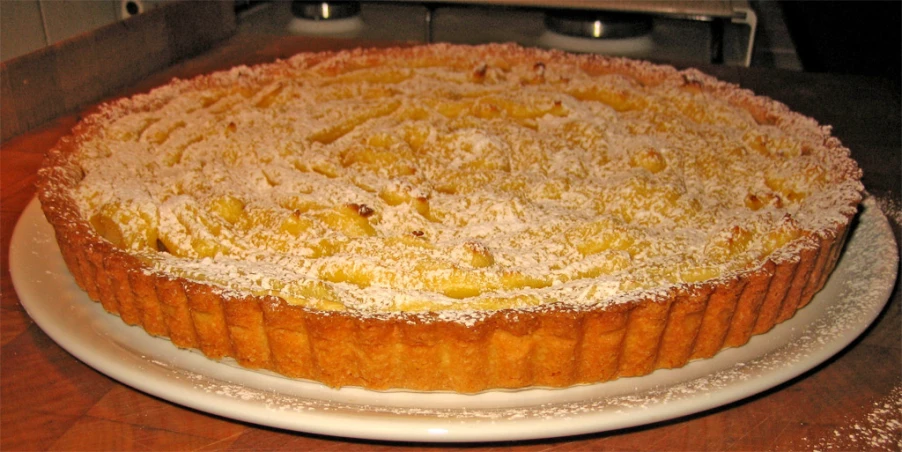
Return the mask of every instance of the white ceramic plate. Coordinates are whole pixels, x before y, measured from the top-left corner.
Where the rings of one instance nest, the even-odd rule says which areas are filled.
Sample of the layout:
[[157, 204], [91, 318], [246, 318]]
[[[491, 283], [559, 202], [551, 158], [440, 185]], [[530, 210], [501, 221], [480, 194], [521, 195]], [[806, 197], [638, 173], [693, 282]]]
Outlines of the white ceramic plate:
[[32, 201], [16, 225], [10, 249], [10, 271], [21, 302], [35, 322], [56, 342], [85, 363], [133, 388], [195, 409], [243, 421], [292, 430], [345, 437], [410, 441], [493, 441], [544, 438], [613, 430], [671, 419], [720, 406], [764, 391], [808, 371], [843, 349], [869, 326], [885, 305], [894, 284], [899, 258], [892, 231], [885, 217], [872, 201], [867, 201], [841, 261], [826, 287], [796, 316], [740, 348], [725, 350], [711, 359], [693, 362], [681, 369], [656, 371], [651, 375], [565, 389], [533, 389], [514, 391], [494, 391], [471, 395], [399, 391], [377, 392], [357, 388], [331, 389], [316, 383], [287, 379], [271, 373], [246, 370], [229, 361], [215, 362], [197, 352], [175, 348], [168, 340], [150, 337], [140, 328], [127, 326], [80, 291], [66, 268], [37, 201]]

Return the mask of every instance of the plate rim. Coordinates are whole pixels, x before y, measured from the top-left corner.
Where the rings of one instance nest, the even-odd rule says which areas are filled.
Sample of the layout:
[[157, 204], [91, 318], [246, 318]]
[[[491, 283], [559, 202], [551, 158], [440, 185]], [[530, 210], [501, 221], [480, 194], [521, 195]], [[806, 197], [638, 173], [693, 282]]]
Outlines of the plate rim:
[[[50, 247], [56, 254], [41, 260], [40, 264], [63, 263], [58, 248], [41, 210], [39, 201], [34, 197], [23, 211], [14, 228], [9, 250], [11, 280], [22, 305], [37, 325], [61, 347], [81, 361], [126, 385], [177, 404], [232, 419], [289, 430], [340, 437], [375, 440], [429, 442], [480, 442], [541, 439], [617, 430], [679, 418], [725, 405], [758, 394], [788, 381], [823, 363], [843, 350], [870, 327], [888, 303], [898, 271], [898, 249], [888, 220], [871, 198], [866, 199], [849, 238], [852, 244], [856, 230], [864, 225], [878, 229], [879, 237], [895, 253], [883, 276], [871, 276], [870, 282], [884, 284], [873, 291], [865, 317], [800, 360], [766, 372], [741, 383], [741, 391], [728, 384], [690, 396], [668, 400], [648, 406], [626, 407], [615, 416], [603, 405], [616, 399], [595, 400], [604, 409], [594, 410], [592, 405], [582, 406], [580, 401], [546, 406], [549, 415], [537, 415], [543, 407], [520, 407], [524, 411], [540, 409], [520, 416], [510, 414], [511, 407], [499, 408], [501, 415], [493, 418], [489, 409], [486, 416], [462, 417], [450, 409], [335, 404], [329, 400], [305, 399], [304, 411], [285, 412], [286, 402], [278, 406], [262, 403], [258, 397], [285, 397], [255, 387], [216, 380], [220, 375], [244, 377], [249, 370], [233, 368], [229, 371], [217, 367], [214, 376], [197, 374], [182, 367], [152, 362], [116, 344], [129, 359], [122, 361], [85, 352], [82, 336], [75, 337], [81, 342], [71, 343], [71, 331], [48, 315], [45, 301], [34, 295], [34, 275], [25, 270], [30, 248], [43, 228], [49, 231]], [[174, 347], [167, 339], [150, 337], [139, 328], [126, 325], [81, 292], [70, 293], [74, 281], [63, 264], [64, 273], [59, 278], [69, 278], [66, 294], [80, 303], [87, 301], [95, 314], [94, 336], [87, 338], [103, 346], [108, 329], [134, 328], [151, 340], [163, 341], [174, 353], [193, 353]], [[795, 329], [794, 318], [753, 339], [760, 342], [772, 336], [792, 338], [784, 348], [799, 340]], [[672, 390], [673, 386], [631, 395], [654, 396], [654, 391]], [[208, 364], [230, 367], [193, 352]], [[825, 303], [823, 289], [810, 304]], [[374, 391], [352, 388], [332, 391], [359, 391], [372, 395]], [[847, 248], [836, 268], [842, 271], [843, 259], [851, 252]], [[748, 362], [737, 362], [727, 371], [746, 366]], [[711, 359], [691, 363], [686, 367], [703, 365]], [[156, 386], [145, 380], [149, 371]], [[693, 384], [695, 378], [678, 383]], [[681, 372], [676, 369], [662, 372]]]

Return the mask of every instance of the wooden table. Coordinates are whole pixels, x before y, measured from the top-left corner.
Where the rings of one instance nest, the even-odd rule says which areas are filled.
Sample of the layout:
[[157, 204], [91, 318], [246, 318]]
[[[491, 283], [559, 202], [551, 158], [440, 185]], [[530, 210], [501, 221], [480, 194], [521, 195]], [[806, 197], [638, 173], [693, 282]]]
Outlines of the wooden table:
[[[36, 173], [44, 152], [78, 120], [73, 113], [9, 141], [2, 146], [2, 247], [0, 251], [2, 306], [0, 325], [2, 352], [0, 448], [4, 450], [287, 449], [307, 450], [402, 449], [410, 444], [352, 440], [285, 431], [238, 422], [188, 409], [137, 391], [105, 376], [72, 357], [44, 334], [26, 314], [10, 281], [8, 252], [13, 228], [24, 207], [34, 197]], [[902, 324], [900, 292], [897, 286], [886, 309], [871, 328], [843, 352], [805, 374], [762, 394], [696, 415], [638, 428], [573, 437], [523, 442], [465, 445], [469, 448], [489, 450], [681, 450], [896, 449], [902, 447]], [[731, 68], [708, 68], [717, 76], [782, 101], [796, 110], [835, 126], [834, 133], [848, 145], [865, 170], [865, 185], [888, 208], [899, 244], [900, 194], [900, 106], [898, 93], [885, 81], [873, 78]], [[355, 42], [238, 36], [215, 49], [151, 77], [124, 93], [141, 92], [177, 76], [188, 76], [237, 64], [267, 61], [303, 50], [356, 46]], [[878, 445], [880, 435], [891, 440]]]

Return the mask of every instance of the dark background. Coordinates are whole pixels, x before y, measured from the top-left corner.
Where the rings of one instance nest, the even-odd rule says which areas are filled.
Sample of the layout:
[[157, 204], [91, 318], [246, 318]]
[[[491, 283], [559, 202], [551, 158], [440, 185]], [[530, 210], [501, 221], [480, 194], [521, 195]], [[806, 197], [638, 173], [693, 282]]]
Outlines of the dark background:
[[902, 14], [902, 2], [894, 1], [805, 1], [794, 0], [781, 2], [786, 23], [805, 71], [881, 76], [892, 80], [897, 94], [899, 94], [902, 47], [902, 26], [899, 21]]

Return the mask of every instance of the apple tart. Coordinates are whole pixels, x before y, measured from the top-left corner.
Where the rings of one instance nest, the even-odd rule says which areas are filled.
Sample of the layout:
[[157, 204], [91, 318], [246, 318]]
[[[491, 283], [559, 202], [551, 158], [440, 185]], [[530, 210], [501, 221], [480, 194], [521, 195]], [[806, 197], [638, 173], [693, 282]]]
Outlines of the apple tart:
[[239, 364], [334, 386], [473, 392], [497, 388], [564, 387], [640, 375], [710, 357], [725, 347], [736, 347], [794, 315], [825, 283], [838, 258], [861, 197], [860, 169], [831, 131], [781, 104], [698, 72], [631, 60], [524, 48], [513, 45], [460, 46], [439, 44], [415, 47], [300, 54], [284, 60], [171, 82], [150, 92], [108, 103], [83, 121], [49, 153], [40, 174], [39, 197], [67, 265], [81, 289], [123, 321], [215, 359], [233, 357]]

